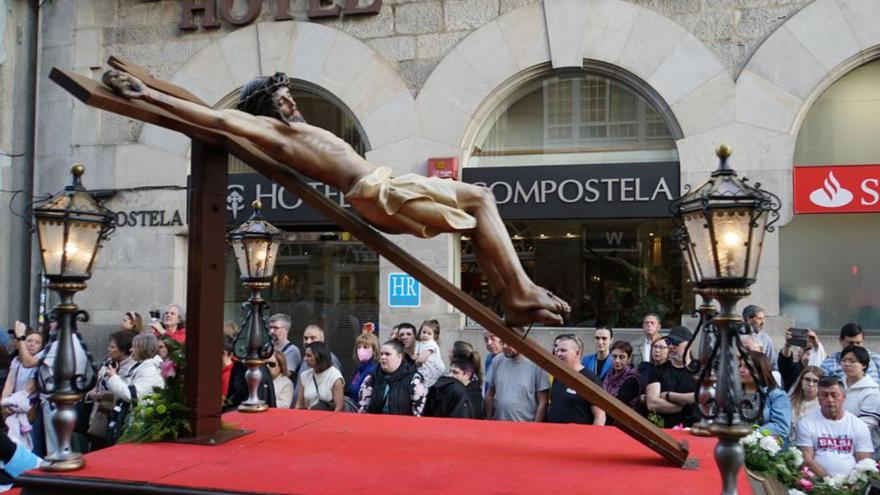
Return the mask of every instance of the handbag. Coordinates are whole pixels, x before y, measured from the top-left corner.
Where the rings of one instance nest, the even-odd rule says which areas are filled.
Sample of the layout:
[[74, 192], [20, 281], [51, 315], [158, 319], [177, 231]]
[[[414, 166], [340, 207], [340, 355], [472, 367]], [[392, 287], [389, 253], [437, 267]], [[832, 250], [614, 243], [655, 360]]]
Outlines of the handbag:
[[310, 410], [333, 411], [335, 410], [335, 404], [331, 401], [325, 401], [320, 399], [319, 389], [316, 378], [316, 373], [312, 369], [312, 375], [314, 386], [315, 384], [316, 394], [318, 395], [319, 399], [313, 406], [309, 408]]

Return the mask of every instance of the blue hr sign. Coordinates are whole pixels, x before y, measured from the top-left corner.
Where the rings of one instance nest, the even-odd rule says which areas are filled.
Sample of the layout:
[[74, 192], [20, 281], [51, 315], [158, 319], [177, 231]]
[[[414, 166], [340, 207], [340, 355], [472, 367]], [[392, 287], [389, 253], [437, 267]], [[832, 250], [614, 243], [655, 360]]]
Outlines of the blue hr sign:
[[390, 307], [395, 307], [399, 308], [406, 307], [420, 307], [420, 282], [408, 274], [404, 273], [390, 273], [388, 276], [388, 303]]

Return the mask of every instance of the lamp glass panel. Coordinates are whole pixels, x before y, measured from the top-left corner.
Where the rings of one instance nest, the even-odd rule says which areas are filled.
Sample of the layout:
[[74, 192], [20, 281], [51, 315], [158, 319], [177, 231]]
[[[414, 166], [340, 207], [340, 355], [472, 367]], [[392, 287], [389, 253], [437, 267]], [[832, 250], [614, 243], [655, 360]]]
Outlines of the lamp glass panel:
[[98, 245], [101, 232], [100, 225], [96, 223], [86, 222], [70, 221], [67, 241], [64, 247], [65, 262], [64, 267], [64, 275], [68, 276], [83, 277], [90, 277], [92, 260]]
[[44, 272], [48, 275], [60, 275], [62, 270], [61, 265], [63, 250], [62, 246], [64, 237], [64, 223], [58, 220], [41, 219], [37, 218], [37, 226], [42, 258]]
[[236, 239], [231, 242], [233, 250], [238, 266], [241, 277], [250, 277], [249, 267], [247, 260], [247, 256], [244, 249], [244, 242], [240, 239]]
[[717, 278], [712, 247], [712, 241], [709, 228], [706, 225], [706, 220], [701, 211], [684, 214], [685, 225], [692, 244], [691, 249], [693, 253], [693, 257], [692, 261], [696, 261], [695, 272], [702, 273], [702, 278]]
[[277, 253], [279, 249], [280, 243], [277, 239], [269, 242], [267, 257], [267, 260], [264, 277], [271, 277], [274, 273], [275, 268], [275, 264], [277, 260]]
[[248, 256], [250, 278], [263, 278], [267, 276], [267, 269], [269, 262], [269, 248], [270, 242], [265, 239], [245, 239], [245, 246]]
[[683, 253], [683, 257], [684, 263], [688, 271], [689, 278], [692, 283], [698, 283], [702, 281], [703, 275], [695, 259], [695, 252], [694, 247], [688, 239], [686, 249]]
[[715, 231], [715, 240], [717, 244], [718, 262], [720, 269], [719, 278], [746, 278], [745, 263], [748, 252], [747, 244], [750, 227], [750, 210], [737, 208], [717, 210], [712, 213], [712, 220]]
[[770, 213], [765, 211], [755, 218], [755, 227], [752, 233], [753, 238], [748, 255], [749, 257], [749, 263], [747, 277], [751, 279], [757, 278], [757, 272], [763, 247], [763, 242], [766, 231], [766, 226]]

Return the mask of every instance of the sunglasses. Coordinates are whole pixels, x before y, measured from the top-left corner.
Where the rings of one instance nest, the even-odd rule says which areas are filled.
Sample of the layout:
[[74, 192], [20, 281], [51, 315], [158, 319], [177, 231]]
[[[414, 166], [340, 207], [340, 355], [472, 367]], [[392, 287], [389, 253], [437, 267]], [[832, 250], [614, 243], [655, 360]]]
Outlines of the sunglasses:
[[270, 368], [274, 368], [278, 365], [277, 364], [276, 362], [268, 361], [267, 360], [266, 365]]

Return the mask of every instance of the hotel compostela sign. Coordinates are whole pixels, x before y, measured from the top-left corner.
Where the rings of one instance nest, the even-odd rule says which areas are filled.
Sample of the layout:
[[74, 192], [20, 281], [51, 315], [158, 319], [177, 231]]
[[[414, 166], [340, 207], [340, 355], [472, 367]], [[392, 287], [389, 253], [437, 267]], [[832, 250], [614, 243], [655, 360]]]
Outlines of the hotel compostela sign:
[[[463, 168], [463, 181], [488, 187], [494, 194], [502, 217], [506, 220], [537, 219], [600, 218], [669, 218], [669, 202], [679, 194], [679, 168], [677, 162], [656, 163], [579, 165]], [[260, 200], [263, 206], [262, 213], [268, 221], [281, 224], [322, 224], [327, 222], [323, 216], [306, 205], [299, 198], [258, 174], [231, 174], [229, 178], [227, 197], [227, 223], [232, 224], [240, 223], [251, 214], [250, 204], [255, 200]], [[306, 179], [308, 183], [344, 208], [350, 207], [340, 192], [321, 183]]]
[[635, 163], [518, 167], [487, 167], [463, 169], [463, 181], [488, 187], [494, 194], [502, 217], [506, 220], [588, 218], [658, 218], [669, 217], [669, 202], [679, 195], [679, 168], [677, 162]]

